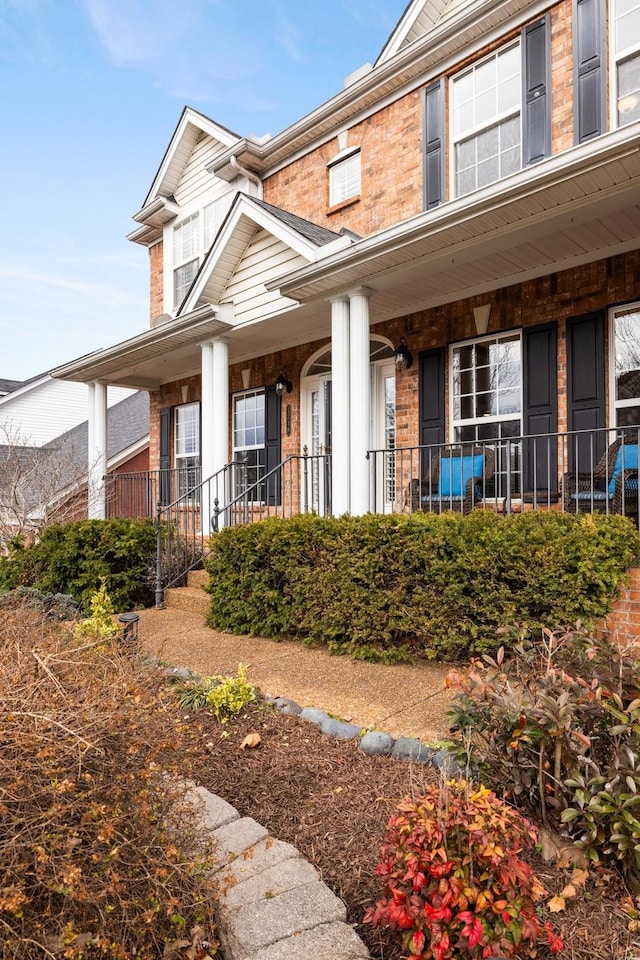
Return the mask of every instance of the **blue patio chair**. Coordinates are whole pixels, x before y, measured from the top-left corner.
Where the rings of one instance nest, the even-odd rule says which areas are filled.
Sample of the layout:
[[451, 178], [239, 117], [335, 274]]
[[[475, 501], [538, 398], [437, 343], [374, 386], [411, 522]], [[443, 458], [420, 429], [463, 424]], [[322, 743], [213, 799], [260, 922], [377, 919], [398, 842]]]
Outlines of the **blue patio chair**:
[[431, 512], [440, 512], [448, 510], [469, 513], [484, 496], [485, 484], [495, 476], [495, 453], [491, 447], [469, 445], [458, 448], [448, 449], [440, 451], [431, 458], [427, 478], [421, 480], [417, 478], [411, 479], [409, 487], [409, 500], [411, 511], [420, 510]]
[[566, 473], [563, 478], [563, 506], [565, 511], [578, 513], [607, 512], [618, 514], [638, 514], [638, 435], [634, 432], [630, 437], [620, 438], [611, 444], [592, 472]]

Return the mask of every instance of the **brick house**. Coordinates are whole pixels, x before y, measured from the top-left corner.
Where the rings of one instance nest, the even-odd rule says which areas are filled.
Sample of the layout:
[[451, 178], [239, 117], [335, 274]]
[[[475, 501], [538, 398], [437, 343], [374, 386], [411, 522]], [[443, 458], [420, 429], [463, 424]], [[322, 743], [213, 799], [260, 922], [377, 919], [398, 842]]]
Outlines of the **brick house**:
[[[618, 509], [637, 515], [637, 434], [630, 429], [640, 422], [640, 9], [625, 0], [430, 0], [413, 0], [374, 64], [357, 70], [333, 98], [274, 137], [260, 139], [237, 136], [191, 108], [185, 108], [128, 238], [149, 250], [151, 326], [134, 338], [57, 369], [56, 377], [90, 383], [94, 442], [103, 435], [105, 384], [149, 390], [151, 401], [150, 474], [160, 503], [182, 501], [220, 520], [313, 508], [338, 514], [487, 503], [497, 508]], [[460, 480], [444, 472], [457, 458]]]

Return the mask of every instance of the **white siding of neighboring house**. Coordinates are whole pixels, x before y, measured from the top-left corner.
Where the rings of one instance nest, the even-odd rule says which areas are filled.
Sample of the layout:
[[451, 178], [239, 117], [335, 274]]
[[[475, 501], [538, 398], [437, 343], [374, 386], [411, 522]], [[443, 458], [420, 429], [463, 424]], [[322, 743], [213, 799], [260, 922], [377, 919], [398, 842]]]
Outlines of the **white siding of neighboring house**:
[[[88, 388], [86, 384], [59, 380], [47, 377], [0, 399], [0, 443], [8, 443], [8, 436], [16, 442], [33, 446], [41, 446], [80, 423], [88, 420]], [[124, 388], [108, 387], [108, 405], [112, 406], [135, 391]]]
[[293, 300], [283, 297], [276, 291], [267, 291], [265, 284], [286, 272], [308, 263], [304, 258], [263, 228], [257, 230], [255, 236], [249, 244], [235, 272], [220, 299], [221, 303], [234, 302], [234, 323], [238, 325], [250, 323], [289, 308], [294, 304]]

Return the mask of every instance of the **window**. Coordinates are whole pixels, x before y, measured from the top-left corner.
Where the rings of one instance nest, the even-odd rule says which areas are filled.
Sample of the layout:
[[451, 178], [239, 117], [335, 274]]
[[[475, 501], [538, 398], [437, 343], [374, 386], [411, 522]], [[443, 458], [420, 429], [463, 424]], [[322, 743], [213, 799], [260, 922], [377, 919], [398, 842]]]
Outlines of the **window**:
[[329, 166], [330, 195], [329, 202], [330, 206], [335, 206], [351, 198], [359, 196], [361, 191], [361, 158], [359, 149], [343, 159], [336, 159]]
[[[452, 348], [452, 374], [453, 442], [472, 442], [498, 441], [519, 437], [522, 432], [522, 370], [520, 333], [504, 336], [496, 336], [458, 345]], [[521, 488], [521, 453], [519, 444], [498, 443], [493, 444], [496, 455], [496, 496], [505, 496], [509, 477], [511, 493], [516, 492]]]
[[614, 346], [614, 390], [613, 405], [615, 421], [614, 426], [620, 427], [640, 425], [640, 303], [612, 311], [612, 338]]
[[[175, 411], [174, 427], [175, 431], [174, 446], [177, 477], [176, 489], [177, 497], [184, 497], [195, 487], [200, 483], [200, 413], [199, 402], [176, 406]], [[196, 499], [194, 494], [190, 502]]]
[[519, 41], [467, 70], [452, 80], [453, 143], [455, 186], [455, 194], [459, 196], [508, 176], [521, 168], [521, 47]]
[[624, 125], [640, 119], [640, 0], [616, 0], [614, 16], [614, 42], [617, 124]]
[[235, 193], [230, 192], [208, 204], [203, 209], [203, 248], [206, 253], [211, 246], [230, 208]]
[[265, 493], [263, 484], [259, 483], [265, 472], [266, 459], [265, 450], [265, 391], [252, 391], [234, 397], [233, 422], [233, 460], [242, 465], [237, 471], [236, 494], [249, 490], [249, 501], [265, 501]]
[[199, 266], [199, 217], [196, 213], [176, 226], [173, 231], [173, 253], [174, 307], [178, 307], [184, 298], [194, 279]]

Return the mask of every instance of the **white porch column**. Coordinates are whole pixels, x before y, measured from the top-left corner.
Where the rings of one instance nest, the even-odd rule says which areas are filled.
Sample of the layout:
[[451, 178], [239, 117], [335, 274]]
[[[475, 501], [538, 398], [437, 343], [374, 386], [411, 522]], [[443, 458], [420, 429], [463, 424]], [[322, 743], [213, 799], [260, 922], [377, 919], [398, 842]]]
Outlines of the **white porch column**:
[[350, 310], [350, 501], [350, 511], [353, 516], [361, 515], [369, 511], [369, 477], [370, 465], [366, 457], [370, 441], [371, 406], [370, 365], [370, 339], [369, 298], [374, 291], [367, 288], [359, 288], [349, 292]]
[[331, 407], [332, 440], [331, 445], [332, 510], [333, 516], [339, 516], [350, 511], [350, 394], [349, 390], [350, 372], [349, 317], [350, 313], [349, 298], [344, 295], [330, 299], [332, 324], [331, 355], [332, 360]]
[[106, 519], [106, 489], [105, 478], [107, 471], [107, 387], [104, 383], [95, 382], [88, 385], [88, 515], [89, 519]]
[[[221, 338], [201, 344], [201, 375], [202, 385], [201, 408], [201, 465], [203, 481], [207, 481], [228, 462], [228, 430], [229, 408], [228, 385], [228, 342]], [[220, 507], [224, 506], [226, 499], [224, 479], [221, 475], [211, 485], [205, 484], [202, 495], [202, 535], [208, 535], [211, 531], [211, 519], [217, 497]]]

